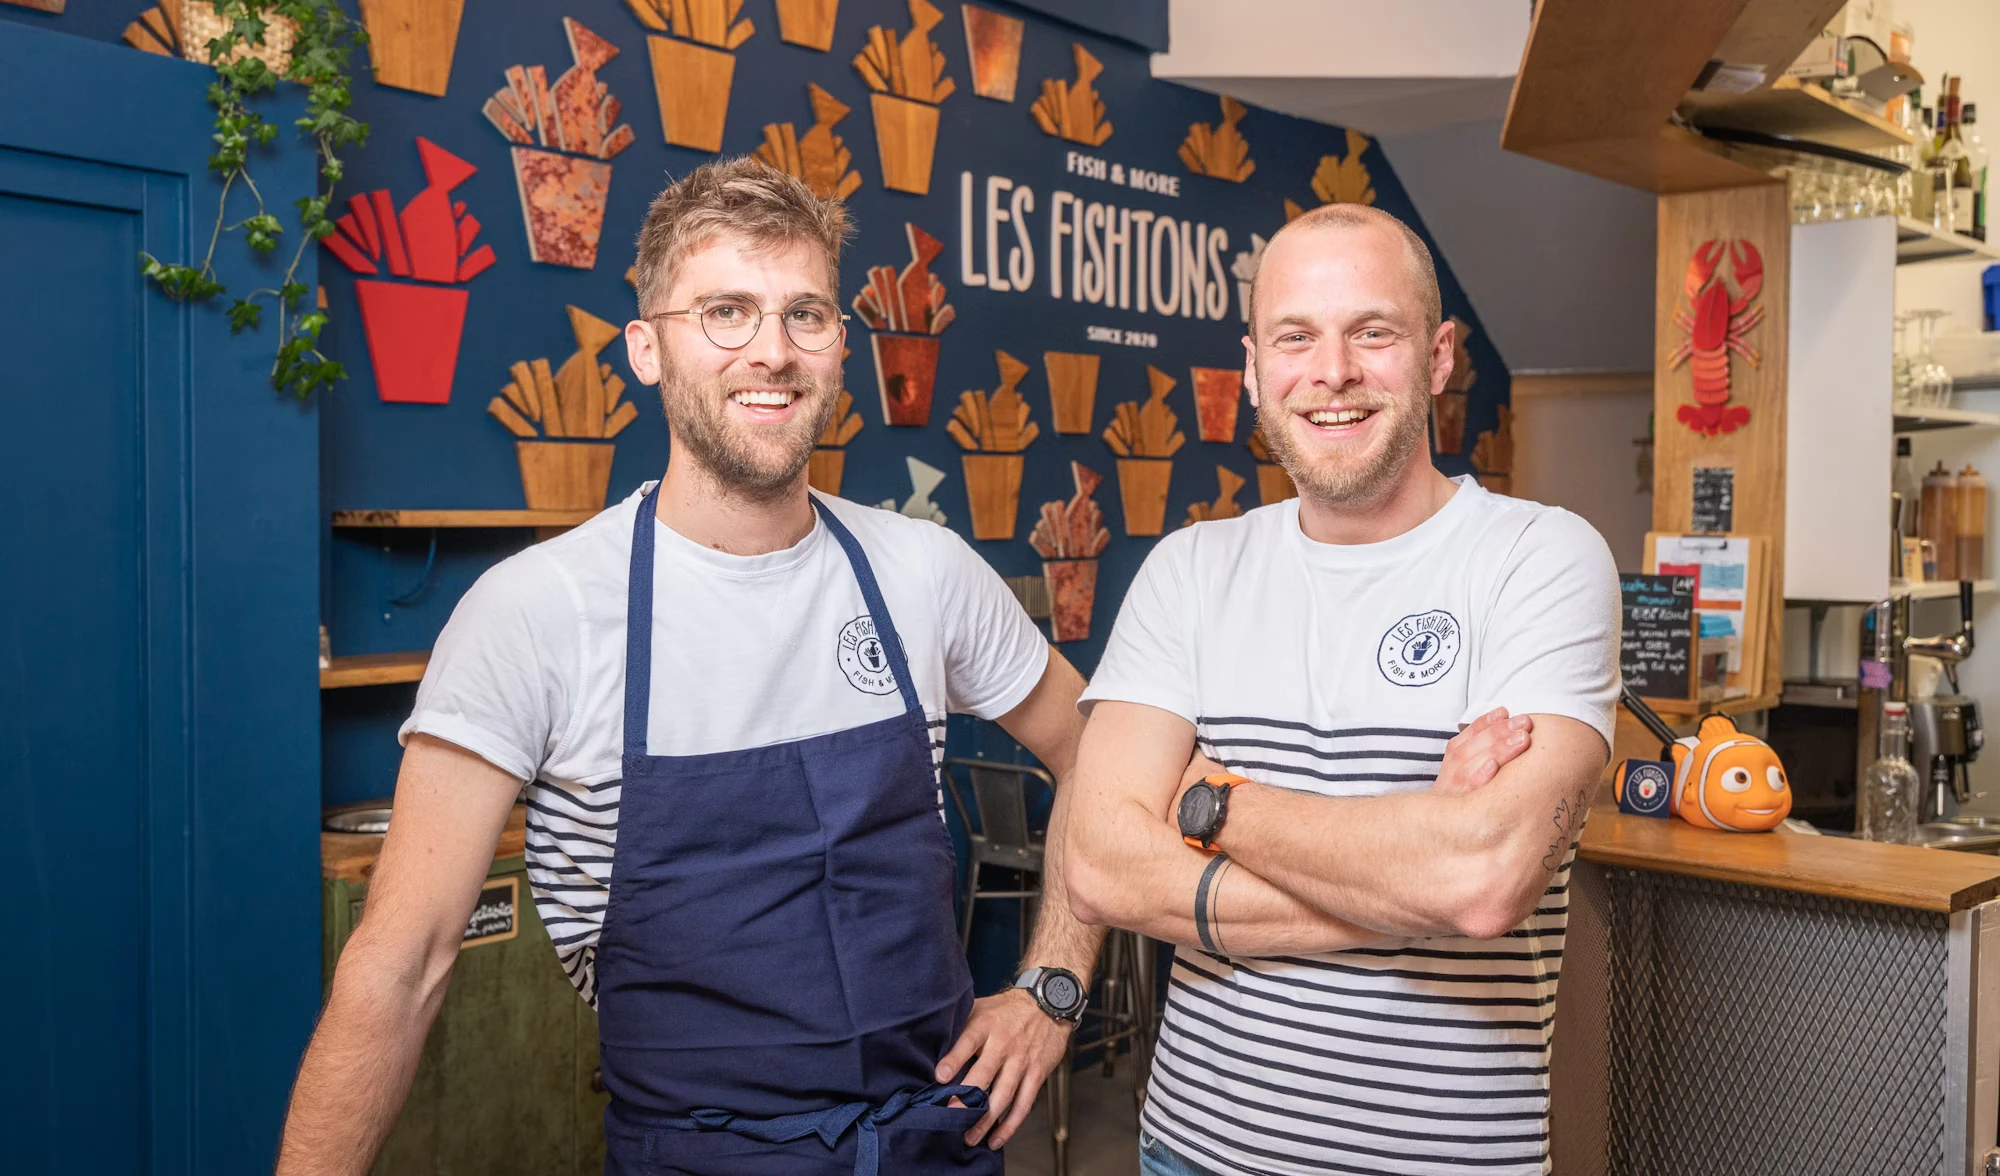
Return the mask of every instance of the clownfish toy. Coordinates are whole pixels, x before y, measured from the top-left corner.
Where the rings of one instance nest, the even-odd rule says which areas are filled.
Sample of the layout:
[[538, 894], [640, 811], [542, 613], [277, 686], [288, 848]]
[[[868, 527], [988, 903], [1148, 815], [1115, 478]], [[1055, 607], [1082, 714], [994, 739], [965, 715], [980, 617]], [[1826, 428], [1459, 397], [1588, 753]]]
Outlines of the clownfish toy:
[[1679, 817], [1698, 827], [1737, 832], [1763, 832], [1775, 828], [1788, 817], [1793, 800], [1784, 769], [1775, 752], [1762, 740], [1740, 732], [1730, 717], [1709, 714], [1702, 719], [1694, 736], [1677, 739], [1652, 710], [1626, 689], [1622, 700], [1637, 718], [1664, 741], [1663, 752], [1670, 760], [1623, 760], [1613, 768], [1620, 810], [1637, 815]]
[[1744, 832], [1758, 832], [1771, 830], [1787, 818], [1793, 801], [1783, 767], [1774, 751], [1760, 739], [1740, 733], [1730, 717], [1710, 714], [1701, 721], [1696, 735], [1676, 740], [1669, 750], [1675, 767], [1672, 808], [1681, 818], [1698, 827]]

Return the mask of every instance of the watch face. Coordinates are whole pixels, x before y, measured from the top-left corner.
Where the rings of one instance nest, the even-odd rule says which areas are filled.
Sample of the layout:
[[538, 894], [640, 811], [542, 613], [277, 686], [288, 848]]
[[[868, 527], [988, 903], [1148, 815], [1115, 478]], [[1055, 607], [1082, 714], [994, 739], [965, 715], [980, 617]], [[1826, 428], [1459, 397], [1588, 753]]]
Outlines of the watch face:
[[1079, 984], [1075, 978], [1066, 973], [1056, 973], [1047, 978], [1042, 987], [1042, 994], [1047, 1003], [1053, 1008], [1067, 1012], [1081, 1003], [1082, 995]]
[[1214, 787], [1206, 785], [1196, 785], [1184, 793], [1178, 811], [1179, 828], [1184, 836], [1203, 838], [1211, 831], [1217, 811], [1217, 803]]

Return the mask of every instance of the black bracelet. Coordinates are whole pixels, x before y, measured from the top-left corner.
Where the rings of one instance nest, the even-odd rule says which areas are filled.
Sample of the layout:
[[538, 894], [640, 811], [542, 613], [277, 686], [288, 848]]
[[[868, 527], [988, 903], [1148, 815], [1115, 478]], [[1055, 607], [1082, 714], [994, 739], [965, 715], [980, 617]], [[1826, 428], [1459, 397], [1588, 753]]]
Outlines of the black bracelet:
[[1207, 911], [1210, 886], [1219, 870], [1228, 860], [1227, 855], [1218, 853], [1214, 856], [1205, 869], [1198, 883], [1194, 907], [1194, 920], [1199, 940], [1204, 949], [1214, 954], [1220, 954], [1220, 950], [1212, 938]]

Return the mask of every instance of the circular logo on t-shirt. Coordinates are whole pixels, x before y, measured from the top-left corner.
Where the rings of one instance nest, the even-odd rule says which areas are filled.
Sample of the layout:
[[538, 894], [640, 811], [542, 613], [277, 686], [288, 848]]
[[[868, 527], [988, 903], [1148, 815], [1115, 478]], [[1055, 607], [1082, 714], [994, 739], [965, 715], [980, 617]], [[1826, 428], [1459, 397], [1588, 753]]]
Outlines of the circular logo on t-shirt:
[[1641, 762], [1630, 766], [1622, 793], [1629, 811], [1644, 815], [1663, 815], [1669, 793], [1670, 783], [1666, 773], [1656, 762]]
[[847, 623], [840, 632], [837, 653], [838, 664], [852, 685], [865, 693], [881, 695], [895, 692], [898, 688], [886, 648], [877, 633], [871, 616], [863, 615]]
[[1454, 665], [1461, 643], [1461, 627], [1451, 614], [1442, 609], [1403, 617], [1385, 633], [1378, 648], [1378, 667], [1387, 680], [1399, 686], [1423, 686], [1442, 679]]

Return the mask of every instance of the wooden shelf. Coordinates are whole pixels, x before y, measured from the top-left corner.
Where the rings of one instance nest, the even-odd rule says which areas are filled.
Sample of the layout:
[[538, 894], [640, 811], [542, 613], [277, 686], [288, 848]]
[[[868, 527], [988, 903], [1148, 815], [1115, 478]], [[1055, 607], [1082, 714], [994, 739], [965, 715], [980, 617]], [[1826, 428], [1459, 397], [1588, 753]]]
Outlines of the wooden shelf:
[[1682, 109], [1694, 125], [1785, 135], [1848, 149], [1863, 150], [1909, 145], [1913, 140], [1894, 124], [1852, 102], [1835, 97], [1818, 85], [1782, 76], [1767, 86], [1742, 94], [1689, 93]]
[[1929, 408], [1895, 414], [1894, 431], [1899, 435], [1950, 428], [2000, 428], [2000, 413], [1981, 412], [1972, 410], [1947, 408]]
[[464, 510], [402, 509], [398, 510], [341, 510], [332, 513], [332, 527], [344, 528], [567, 528], [579, 525], [602, 512], [594, 509], [574, 510]]
[[[1891, 586], [1890, 596], [1894, 598], [1906, 596], [1916, 600], [1957, 598], [1959, 590], [1959, 580], [1928, 582], [1912, 585]], [[2000, 583], [1990, 579], [1973, 581], [1974, 595], [1989, 595], [2000, 589]]]
[[320, 671], [320, 688], [327, 689], [406, 683], [420, 681], [428, 664], [429, 651], [415, 651], [374, 654], [337, 656], [331, 659], [333, 665]]
[[1501, 134], [1503, 148], [1653, 193], [1689, 192], [1776, 182], [1762, 169], [1738, 161], [1727, 150], [1669, 122], [1708, 61], [1790, 63], [1829, 19], [1829, 0], [1761, 0], [1716, 4], [1608, 4], [1600, 0], [1540, 0]]
[[2000, 246], [1970, 237], [1934, 229], [1928, 223], [1909, 217], [1897, 217], [1897, 261], [1898, 265], [1929, 261], [1979, 257], [2000, 260]]

